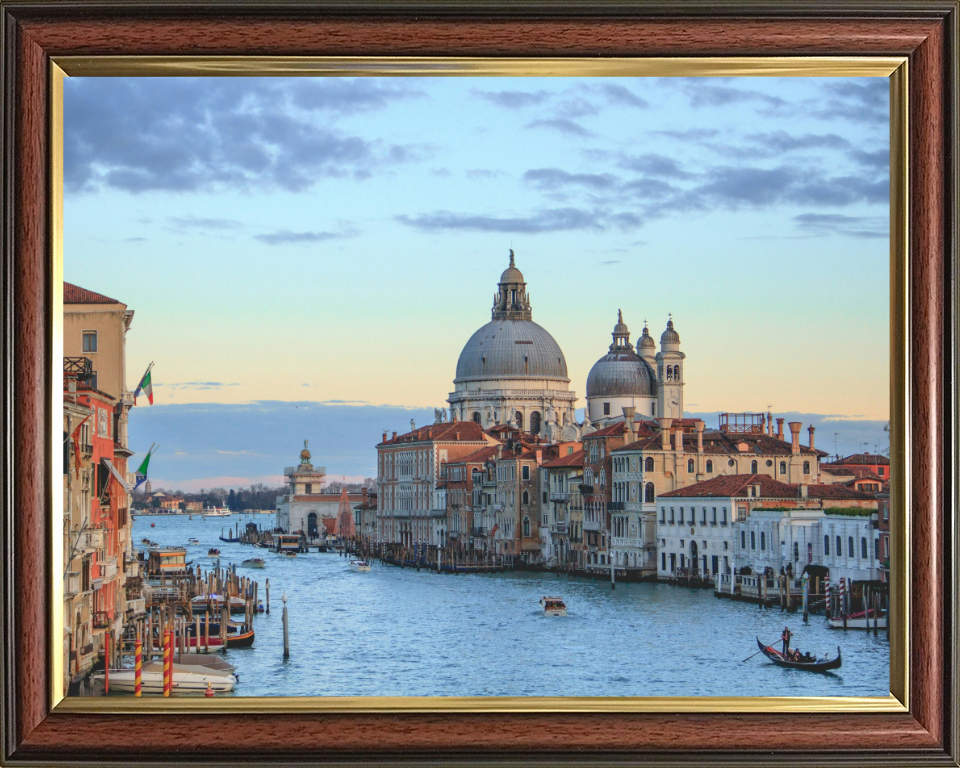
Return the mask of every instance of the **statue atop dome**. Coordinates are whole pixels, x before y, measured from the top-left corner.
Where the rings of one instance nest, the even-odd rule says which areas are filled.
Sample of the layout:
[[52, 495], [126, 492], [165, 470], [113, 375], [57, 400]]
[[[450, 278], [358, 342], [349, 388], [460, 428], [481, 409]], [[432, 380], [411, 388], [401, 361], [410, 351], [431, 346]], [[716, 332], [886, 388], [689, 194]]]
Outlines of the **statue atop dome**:
[[308, 441], [306, 438], [304, 441], [304, 448], [300, 453], [301, 465], [309, 465], [311, 458], [311, 453], [308, 448]]
[[510, 260], [508, 268], [501, 275], [498, 292], [495, 296], [492, 314], [492, 320], [531, 320], [532, 318], [529, 296], [526, 292], [526, 284], [523, 275], [515, 265], [515, 253], [510, 249]]

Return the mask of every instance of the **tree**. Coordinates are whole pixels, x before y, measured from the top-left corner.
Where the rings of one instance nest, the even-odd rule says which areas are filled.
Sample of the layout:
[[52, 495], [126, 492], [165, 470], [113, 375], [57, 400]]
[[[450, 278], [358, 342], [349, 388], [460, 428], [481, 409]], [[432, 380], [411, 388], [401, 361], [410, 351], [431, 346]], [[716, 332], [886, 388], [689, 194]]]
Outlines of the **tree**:
[[232, 488], [229, 492], [227, 504], [228, 508], [232, 511], [234, 511], [236, 502], [235, 493]]

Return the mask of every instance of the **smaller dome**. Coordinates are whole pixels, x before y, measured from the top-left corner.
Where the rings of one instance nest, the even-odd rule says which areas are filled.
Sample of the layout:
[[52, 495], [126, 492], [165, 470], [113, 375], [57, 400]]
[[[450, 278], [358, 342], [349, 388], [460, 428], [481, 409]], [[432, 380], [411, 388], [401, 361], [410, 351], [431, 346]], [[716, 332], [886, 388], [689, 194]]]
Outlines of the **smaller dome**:
[[642, 335], [637, 345], [638, 349], [655, 349], [656, 345], [649, 333], [649, 328], [645, 325], [643, 329]]
[[678, 332], [674, 329], [674, 325], [671, 318], [668, 322], [667, 327], [661, 336], [661, 346], [665, 344], [680, 344], [680, 338]]
[[525, 283], [523, 275], [515, 266], [515, 259], [513, 250], [510, 248], [510, 263], [507, 269], [501, 274], [500, 283]]

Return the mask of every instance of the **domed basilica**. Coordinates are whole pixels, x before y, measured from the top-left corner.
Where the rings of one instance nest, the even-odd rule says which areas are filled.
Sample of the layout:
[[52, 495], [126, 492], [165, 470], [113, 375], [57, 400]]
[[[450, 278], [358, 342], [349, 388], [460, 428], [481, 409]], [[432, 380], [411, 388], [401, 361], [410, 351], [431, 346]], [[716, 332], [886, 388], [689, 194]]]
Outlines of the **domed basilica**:
[[577, 439], [594, 428], [590, 424], [622, 418], [622, 406], [634, 406], [638, 415], [650, 418], [661, 416], [681, 418], [683, 413], [683, 353], [679, 351], [680, 339], [671, 319], [661, 337], [661, 349], [659, 353], [646, 325], [635, 352], [620, 312], [609, 350], [592, 368], [587, 379], [587, 414], [582, 426], [575, 421], [576, 393], [571, 390], [564, 354], [550, 333], [532, 320], [532, 310], [523, 275], [516, 266], [512, 249], [508, 268], [502, 273], [492, 308], [492, 320], [475, 332], [465, 345], [457, 363], [454, 391], [448, 398], [452, 420], [474, 420], [485, 428], [507, 423], [551, 441]]

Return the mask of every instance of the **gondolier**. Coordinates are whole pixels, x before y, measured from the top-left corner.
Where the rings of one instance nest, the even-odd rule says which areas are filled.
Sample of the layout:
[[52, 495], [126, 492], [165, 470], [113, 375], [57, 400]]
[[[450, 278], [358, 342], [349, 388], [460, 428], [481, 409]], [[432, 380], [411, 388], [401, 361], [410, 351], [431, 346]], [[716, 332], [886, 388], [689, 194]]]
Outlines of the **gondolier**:
[[783, 646], [782, 655], [786, 658], [788, 653], [790, 642], [791, 637], [792, 639], [793, 634], [786, 625], [781, 636], [783, 642]]

